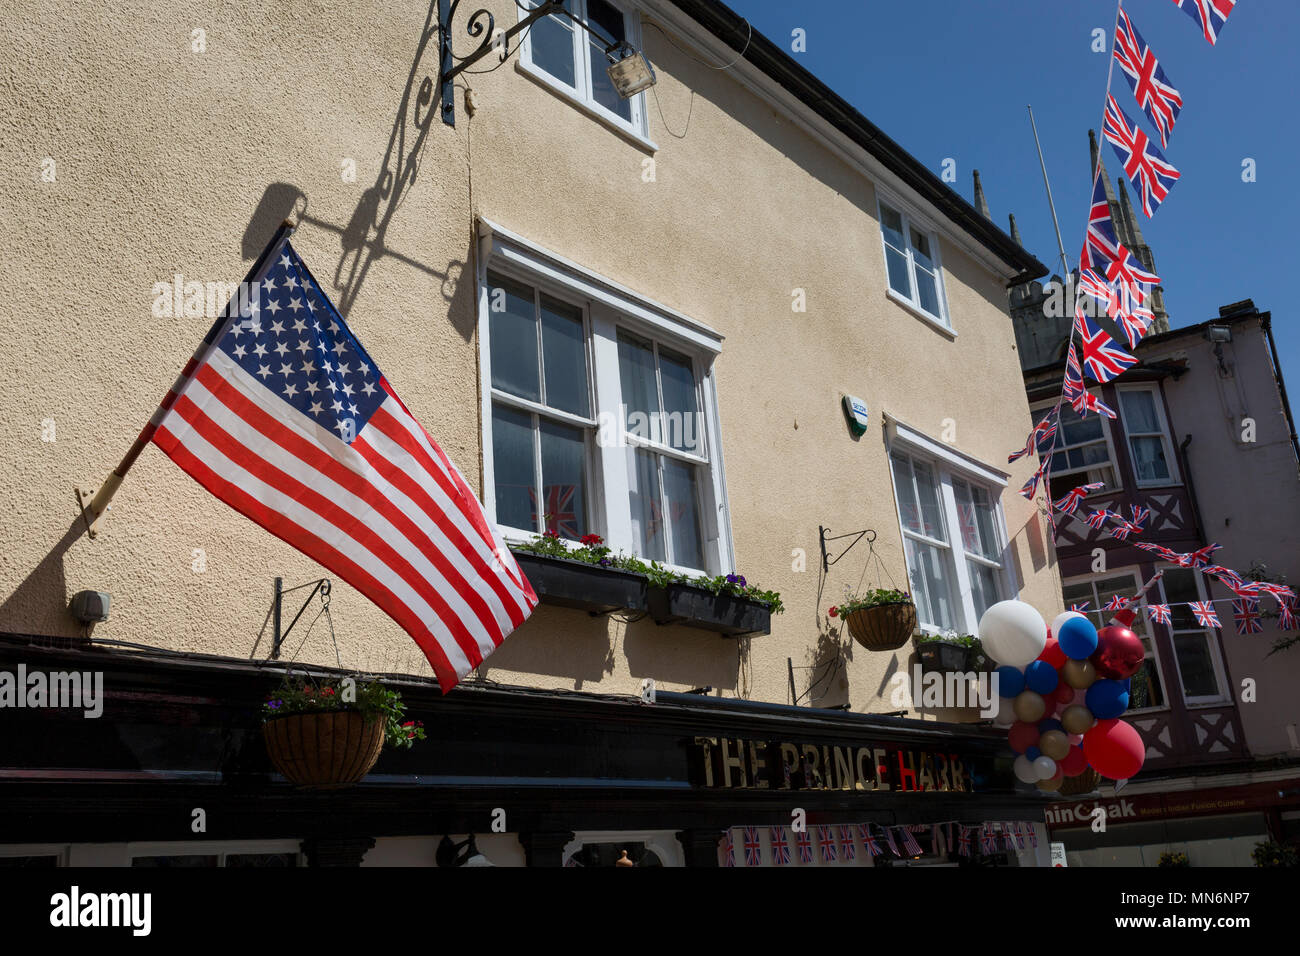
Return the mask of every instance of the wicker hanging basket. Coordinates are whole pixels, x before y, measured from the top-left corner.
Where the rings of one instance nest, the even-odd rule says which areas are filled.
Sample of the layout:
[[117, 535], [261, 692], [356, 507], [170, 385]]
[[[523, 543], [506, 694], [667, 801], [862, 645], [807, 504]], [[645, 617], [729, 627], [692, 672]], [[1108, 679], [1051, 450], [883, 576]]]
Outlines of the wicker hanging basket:
[[266, 721], [262, 728], [268, 754], [276, 769], [298, 787], [314, 789], [339, 789], [356, 784], [377, 762], [385, 738], [383, 721], [375, 718], [368, 719], [353, 710], [285, 715]]
[[847, 616], [849, 631], [856, 640], [870, 651], [891, 651], [902, 647], [909, 641], [917, 627], [917, 618], [915, 605], [911, 601], [876, 605], [851, 611]]
[[1066, 777], [1057, 791], [1063, 796], [1076, 796], [1090, 793], [1098, 788], [1100, 781], [1100, 776], [1097, 771], [1090, 767], [1082, 773], [1073, 777]]

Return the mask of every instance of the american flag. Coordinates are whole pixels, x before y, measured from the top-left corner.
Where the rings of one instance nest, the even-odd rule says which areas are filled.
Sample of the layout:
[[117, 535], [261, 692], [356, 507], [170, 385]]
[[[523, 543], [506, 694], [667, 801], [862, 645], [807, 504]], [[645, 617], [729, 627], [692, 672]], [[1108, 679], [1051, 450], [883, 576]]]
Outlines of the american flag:
[[1013, 463], [1033, 451], [1036, 446], [1040, 446], [1052, 438], [1057, 430], [1056, 410], [1054, 409], [1037, 423], [1031, 431], [1023, 448], [1008, 457], [1008, 463]]
[[853, 829], [852, 825], [841, 825], [839, 828], [840, 850], [841, 857], [846, 861], [852, 861], [856, 859], [856, 843], [853, 834]]
[[751, 826], [744, 828], [744, 838], [743, 843], [746, 866], [761, 866], [761, 845], [758, 827]]
[[1087, 315], [1078, 315], [1076, 321], [1083, 367], [1094, 380], [1102, 384], [1112, 380], [1136, 363], [1136, 358], [1118, 346], [1110, 336]]
[[878, 856], [882, 853], [882, 849], [872, 833], [870, 824], [860, 824], [859, 831], [865, 848], [872, 857]]
[[1222, 627], [1211, 601], [1198, 601], [1189, 603], [1198, 624], [1204, 627]]
[[771, 852], [774, 865], [787, 865], [790, 860], [790, 851], [785, 826], [773, 826], [769, 829]]
[[1112, 145], [1123, 166], [1124, 172], [1139, 192], [1144, 213], [1150, 218], [1167, 196], [1170, 189], [1180, 176], [1178, 170], [1170, 164], [1141, 128], [1134, 125], [1112, 95], [1108, 95], [1103, 130], [1105, 137]]
[[213, 329], [151, 421], [152, 441], [211, 493], [358, 589], [407, 631], [426, 655], [444, 693], [474, 668], [529, 616], [538, 598], [460, 472], [413, 417], [284, 236], [268, 253], [254, 278], [256, 294]]
[[1205, 39], [1212, 45], [1216, 44], [1218, 34], [1234, 8], [1236, 0], [1172, 0], [1175, 4], [1196, 21], [1202, 32]]
[[821, 860], [824, 862], [834, 862], [836, 859], [836, 845], [834, 836], [831, 827], [822, 825], [818, 827], [818, 844], [820, 851]]
[[1181, 94], [1172, 85], [1149, 47], [1135, 28], [1126, 12], [1120, 9], [1115, 39], [1114, 56], [1134, 93], [1136, 101], [1159, 132], [1162, 147], [1167, 149], [1168, 139], [1183, 104]]
[[813, 853], [810, 833], [805, 829], [796, 832], [796, 843], [800, 862], [804, 864], [809, 864], [813, 862]]
[[546, 531], [555, 533], [564, 539], [577, 540], [583, 533], [578, 523], [579, 517], [575, 512], [575, 498], [578, 486], [573, 484], [546, 485], [543, 490], [543, 510], [540, 516], [537, 512], [537, 497], [535, 488], [529, 488], [530, 503], [534, 509], [531, 515], [534, 528], [540, 518], [544, 520]]
[[1105, 487], [1103, 482], [1095, 482], [1075, 487], [1064, 496], [1053, 503], [1054, 507], [1062, 513], [1073, 515], [1081, 501], [1091, 492]]
[[735, 867], [734, 843], [730, 828], [725, 830], [720, 842], [720, 850], [723, 862], [723, 867], [728, 868]]
[[922, 848], [916, 839], [911, 827], [905, 826], [899, 828], [904, 849], [908, 855], [914, 856], [918, 856], [922, 855]]
[[899, 850], [892, 831], [891, 827], [882, 827], [886, 843], [892, 853], [896, 856], [902, 855]]
[[1238, 634], [1246, 634], [1261, 633], [1263, 629], [1260, 617], [1258, 599], [1239, 598], [1232, 601], [1235, 625]]
[[1151, 604], [1147, 607], [1149, 619], [1168, 626], [1171, 622], [1171, 616], [1169, 604]]

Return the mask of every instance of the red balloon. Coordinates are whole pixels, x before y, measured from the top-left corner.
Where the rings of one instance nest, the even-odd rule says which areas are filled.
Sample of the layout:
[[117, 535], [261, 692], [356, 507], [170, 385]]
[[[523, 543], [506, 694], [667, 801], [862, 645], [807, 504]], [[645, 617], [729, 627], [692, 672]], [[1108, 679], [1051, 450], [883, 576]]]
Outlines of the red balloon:
[[1107, 719], [1099, 721], [1084, 735], [1082, 748], [1089, 764], [1101, 775], [1114, 780], [1130, 779], [1142, 768], [1145, 756], [1145, 746], [1137, 730], [1131, 725], [1121, 719]]
[[1084, 772], [1088, 767], [1088, 762], [1083, 749], [1079, 746], [1072, 746], [1066, 758], [1058, 762], [1058, 768], [1062, 770], [1067, 777], [1074, 777]]
[[1140, 638], [1134, 632], [1123, 626], [1113, 625], [1101, 629], [1098, 633], [1098, 646], [1090, 658], [1095, 667], [1099, 677], [1120, 680], [1130, 677], [1140, 669], [1145, 656], [1145, 651]]
[[1064, 665], [1067, 659], [1065, 653], [1061, 649], [1057, 640], [1050, 636], [1050, 631], [1044, 649], [1040, 654], [1037, 659], [1049, 663], [1055, 669], [1059, 671]]
[[1012, 724], [1008, 734], [1009, 743], [1012, 749], [1019, 754], [1023, 754], [1031, 747], [1037, 745], [1040, 735], [1037, 725], [1020, 721]]

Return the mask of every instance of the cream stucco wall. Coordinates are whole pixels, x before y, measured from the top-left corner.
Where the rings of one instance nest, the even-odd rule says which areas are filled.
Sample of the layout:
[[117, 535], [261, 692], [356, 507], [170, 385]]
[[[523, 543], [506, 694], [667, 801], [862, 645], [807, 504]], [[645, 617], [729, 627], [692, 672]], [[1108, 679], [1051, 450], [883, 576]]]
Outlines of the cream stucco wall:
[[[428, 8], [419, 3], [322, 3], [295, 8], [136, 2], [111, 9], [24, 0], [6, 15], [0, 102], [0, 218], [8, 227], [0, 384], [0, 479], [7, 496], [0, 561], [0, 630], [58, 635], [81, 633], [65, 610], [69, 595], [87, 587], [112, 593], [112, 616], [95, 637], [246, 657], [266, 613], [275, 574], [294, 585], [321, 575], [319, 567], [211, 497], [155, 449], [146, 449], [117, 496], [103, 535], [87, 540], [73, 505], [73, 485], [93, 485], [112, 469], [207, 329], [211, 318], [155, 317], [152, 287], [178, 273], [201, 282], [237, 280], [286, 213], [303, 219], [294, 242], [397, 391], [477, 488], [482, 483], [473, 223], [481, 215], [639, 293], [712, 326], [726, 337], [715, 371], [737, 569], [783, 596], [787, 609], [767, 636], [738, 644], [694, 630], [612, 622], [545, 606], [488, 661], [483, 673], [498, 681], [633, 694], [646, 676], [671, 689], [707, 685], [762, 700], [787, 701], [787, 657], [807, 668], [843, 646], [848, 666], [814, 703], [891, 711], [882, 684], [909, 652], [870, 654], [826, 630], [825, 611], [862, 572], [862, 549], [834, 568], [819, 596], [817, 527], [877, 529], [879, 556], [899, 584], [906, 576], [882, 429], [882, 410], [937, 439], [950, 418], [960, 452], [1011, 472], [1003, 504], [1020, 595], [1049, 617], [1060, 610], [1059, 580], [1036, 508], [1015, 494], [1034, 466], [1002, 464], [1031, 426], [1003, 292], [1005, 281], [949, 234], [940, 244], [955, 340], [888, 300], [873, 181], [736, 75], [703, 68], [647, 28], [643, 43], [658, 72], [661, 114], [650, 99], [655, 181], [643, 179], [648, 150], [598, 123], [512, 66], [471, 78], [479, 109], [450, 129], [435, 118], [422, 139], [410, 114], [434, 56], [413, 67]], [[345, 666], [428, 674], [415, 644], [356, 592], [338, 583], [331, 608]], [[846, 391], [868, 401], [874, 427], [859, 441], [849, 436], [838, 403]], [[300, 656], [332, 665], [333, 653], [318, 626]], [[792, 289], [806, 290], [807, 313], [791, 312]], [[206, 53], [191, 51], [192, 30], [206, 30]], [[794, 549], [806, 552], [808, 571], [792, 571]], [[512, 3], [488, 3], [504, 20]], [[56, 180], [41, 178], [52, 158]]]

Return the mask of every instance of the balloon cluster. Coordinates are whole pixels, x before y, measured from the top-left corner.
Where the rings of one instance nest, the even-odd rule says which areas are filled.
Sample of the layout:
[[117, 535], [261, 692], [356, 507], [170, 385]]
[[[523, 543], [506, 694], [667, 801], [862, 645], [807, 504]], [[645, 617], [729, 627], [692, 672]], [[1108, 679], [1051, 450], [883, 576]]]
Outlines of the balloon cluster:
[[1016, 777], [1045, 791], [1057, 791], [1066, 777], [1075, 777], [1091, 767], [1101, 776], [1120, 781], [1135, 775], [1144, 763], [1145, 747], [1138, 732], [1120, 717], [1129, 706], [1131, 678], [1141, 668], [1145, 652], [1140, 638], [1129, 629], [1135, 615], [1130, 611], [1117, 612], [1114, 623], [1099, 630], [1082, 614], [1070, 610], [1055, 617], [1049, 630], [1040, 613], [1024, 602], [1009, 599], [990, 606], [979, 622], [979, 637], [986, 653], [1002, 666], [997, 667], [1000, 701], [996, 725], [1009, 727], [1009, 746], [1018, 754], [1013, 767]]

